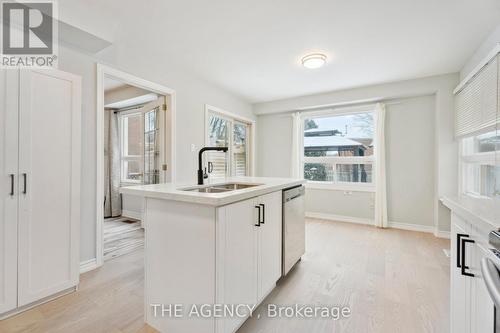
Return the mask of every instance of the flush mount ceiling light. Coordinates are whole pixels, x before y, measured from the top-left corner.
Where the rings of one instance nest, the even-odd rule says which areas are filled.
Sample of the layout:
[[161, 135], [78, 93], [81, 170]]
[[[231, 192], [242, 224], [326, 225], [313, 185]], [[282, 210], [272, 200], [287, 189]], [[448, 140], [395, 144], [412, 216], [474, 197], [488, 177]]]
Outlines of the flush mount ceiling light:
[[301, 60], [303, 66], [310, 69], [316, 69], [321, 67], [326, 63], [326, 59], [327, 59], [326, 55], [319, 53], [312, 53], [314, 54], [309, 54], [303, 57]]

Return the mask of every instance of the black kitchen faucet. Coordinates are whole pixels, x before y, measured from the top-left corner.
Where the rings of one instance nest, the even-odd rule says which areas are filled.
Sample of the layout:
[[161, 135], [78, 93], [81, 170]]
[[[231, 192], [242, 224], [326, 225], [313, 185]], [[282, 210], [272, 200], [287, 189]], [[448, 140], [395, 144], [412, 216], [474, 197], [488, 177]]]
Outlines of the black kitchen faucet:
[[198, 185], [203, 185], [204, 181], [204, 176], [202, 166], [202, 158], [203, 152], [208, 151], [221, 151], [226, 152], [228, 151], [228, 147], [204, 147], [199, 151], [198, 162], [198, 169], [197, 173]]

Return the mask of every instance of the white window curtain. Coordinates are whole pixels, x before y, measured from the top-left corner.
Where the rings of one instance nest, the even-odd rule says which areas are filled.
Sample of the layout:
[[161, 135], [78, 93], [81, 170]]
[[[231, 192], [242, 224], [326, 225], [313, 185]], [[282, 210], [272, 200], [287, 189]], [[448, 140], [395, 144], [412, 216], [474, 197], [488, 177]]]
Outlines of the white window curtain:
[[383, 228], [388, 227], [387, 206], [386, 168], [385, 163], [385, 113], [386, 115], [385, 105], [381, 103], [377, 103], [375, 107], [375, 162], [376, 160], [375, 167], [375, 214], [374, 218], [375, 226]]
[[291, 168], [291, 177], [296, 178], [303, 178], [304, 176], [300, 174], [300, 164], [301, 158], [299, 148], [301, 146], [299, 141], [301, 135], [304, 134], [300, 133], [301, 125], [301, 120], [299, 111], [292, 114], [292, 131], [293, 131], [292, 135]]

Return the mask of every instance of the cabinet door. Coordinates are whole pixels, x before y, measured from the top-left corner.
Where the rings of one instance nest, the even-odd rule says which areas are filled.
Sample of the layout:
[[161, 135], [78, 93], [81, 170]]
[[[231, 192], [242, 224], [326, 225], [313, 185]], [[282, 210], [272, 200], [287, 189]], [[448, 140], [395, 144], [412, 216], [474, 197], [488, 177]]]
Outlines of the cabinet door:
[[25, 305], [77, 285], [79, 273], [80, 161], [80, 79], [74, 75], [55, 70], [22, 70], [20, 75], [19, 114], [19, 205], [19, 222], [18, 301], [20, 306]]
[[[462, 237], [459, 235], [468, 234], [469, 231], [461, 219], [454, 215], [452, 215], [451, 232], [451, 260], [450, 264], [451, 284], [451, 332], [458, 333], [466, 333], [470, 332], [469, 315], [470, 308], [469, 303], [469, 277], [462, 275], [461, 270], [458, 266], [462, 250], [458, 241]], [[468, 246], [468, 251], [472, 246]]]
[[475, 275], [471, 281], [471, 294], [470, 298], [471, 308], [471, 332], [478, 332], [493, 333], [495, 332], [494, 327], [494, 304], [485, 286], [480, 267], [482, 258], [487, 257], [488, 253], [479, 244], [472, 247], [472, 253], [473, 258], [471, 268], [471, 272]]
[[[217, 212], [217, 263], [217, 302], [229, 305], [246, 304], [257, 304], [257, 255], [256, 242], [257, 234], [256, 229], [257, 217], [254, 198], [219, 208]], [[217, 332], [232, 333], [247, 319], [235, 316], [216, 321]]]
[[0, 255], [0, 313], [4, 313], [17, 307], [17, 225], [18, 195], [16, 187], [18, 167], [18, 87], [19, 71], [2, 69], [0, 73], [0, 182], [0, 242], [1, 246]]
[[258, 294], [259, 303], [273, 289], [277, 281], [281, 275], [281, 255], [282, 245], [281, 241], [282, 233], [282, 191], [272, 193], [259, 197], [258, 201], [262, 208], [263, 218], [264, 223], [259, 227], [258, 266], [259, 277]]

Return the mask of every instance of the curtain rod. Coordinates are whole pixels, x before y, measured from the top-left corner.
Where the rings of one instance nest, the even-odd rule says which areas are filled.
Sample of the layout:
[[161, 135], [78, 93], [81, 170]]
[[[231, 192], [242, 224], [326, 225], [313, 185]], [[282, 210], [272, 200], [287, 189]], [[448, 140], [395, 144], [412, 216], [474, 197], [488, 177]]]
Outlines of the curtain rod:
[[401, 98], [390, 98], [392, 99], [376, 100], [367, 101], [351, 102], [343, 103], [318, 106], [307, 108], [297, 109], [290, 112], [310, 112], [319, 111], [327, 109], [339, 110], [340, 109], [346, 109], [360, 107], [367, 107], [374, 106], [378, 103], [382, 103], [386, 105], [393, 105], [402, 104]]
[[126, 108], [118, 109], [115, 110], [111, 109], [114, 113], [118, 113], [132, 110], [137, 109], [143, 108], [144, 104], [141, 105], [139, 105]]

